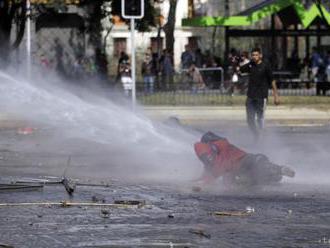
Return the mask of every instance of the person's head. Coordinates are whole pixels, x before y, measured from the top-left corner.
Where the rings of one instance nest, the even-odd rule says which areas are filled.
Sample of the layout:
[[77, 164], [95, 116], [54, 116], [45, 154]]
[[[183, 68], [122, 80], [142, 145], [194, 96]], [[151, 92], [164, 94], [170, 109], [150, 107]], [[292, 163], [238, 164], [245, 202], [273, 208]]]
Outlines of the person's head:
[[249, 58], [248, 52], [247, 51], [243, 51], [241, 54], [241, 59], [244, 60]]
[[145, 52], [145, 60], [150, 60], [151, 58], [151, 54], [147, 52], [146, 54]]
[[252, 49], [251, 53], [251, 57], [253, 61], [254, 62], [258, 64], [259, 63], [262, 61], [262, 54], [260, 48], [255, 48], [253, 49]]
[[185, 44], [185, 49], [186, 51], [190, 51], [190, 45], [188, 43], [186, 46]]
[[201, 138], [201, 142], [203, 143], [207, 143], [223, 139], [226, 139], [217, 135], [212, 132], [208, 131], [210, 132], [205, 133]]
[[195, 152], [197, 156], [204, 165], [204, 169], [206, 170], [210, 170], [214, 166], [216, 155], [213, 151], [210, 145], [203, 143], [199, 142], [194, 145]]

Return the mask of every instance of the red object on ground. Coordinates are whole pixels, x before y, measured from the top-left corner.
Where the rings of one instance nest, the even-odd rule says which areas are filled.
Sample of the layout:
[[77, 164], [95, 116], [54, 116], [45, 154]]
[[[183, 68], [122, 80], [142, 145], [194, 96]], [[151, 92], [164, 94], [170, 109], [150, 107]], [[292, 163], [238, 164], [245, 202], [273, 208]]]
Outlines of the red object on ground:
[[29, 135], [27, 134], [32, 134], [34, 131], [34, 129], [30, 127], [26, 127], [22, 128], [19, 128], [17, 132], [18, 134]]
[[247, 154], [247, 153], [233, 145], [228, 142], [227, 139], [218, 139], [220, 140], [213, 141], [206, 143], [199, 142], [195, 144], [194, 148], [197, 155], [200, 158], [204, 156], [209, 156], [213, 158], [209, 169], [203, 173], [202, 180], [205, 183], [210, 183], [227, 172], [238, 170], [240, 165], [239, 161]]

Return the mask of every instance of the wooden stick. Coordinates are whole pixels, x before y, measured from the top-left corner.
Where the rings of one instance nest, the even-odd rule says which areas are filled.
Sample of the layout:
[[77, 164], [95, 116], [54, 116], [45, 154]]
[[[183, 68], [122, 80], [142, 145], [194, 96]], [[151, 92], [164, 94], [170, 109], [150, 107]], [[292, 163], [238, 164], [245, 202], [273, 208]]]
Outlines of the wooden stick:
[[100, 207], [106, 207], [125, 208], [137, 208], [145, 206], [146, 205], [133, 205], [125, 204], [97, 203], [89, 203], [69, 202], [37, 202], [31, 203], [27, 202], [29, 203], [0, 203], [0, 207], [4, 207], [21, 206], [60, 206], [64, 207], [68, 206], [81, 206]]
[[251, 213], [246, 211], [227, 211], [223, 212], [214, 212], [213, 214], [217, 216], [236, 216], [240, 217], [247, 216], [251, 215]]

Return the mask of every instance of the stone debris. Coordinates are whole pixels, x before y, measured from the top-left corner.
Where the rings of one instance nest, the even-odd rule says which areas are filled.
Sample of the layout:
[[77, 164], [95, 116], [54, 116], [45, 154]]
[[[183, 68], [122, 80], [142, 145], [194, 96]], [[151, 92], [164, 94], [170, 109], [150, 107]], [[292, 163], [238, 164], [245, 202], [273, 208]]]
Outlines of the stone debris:
[[202, 237], [210, 239], [211, 237], [211, 235], [206, 233], [204, 230], [200, 229], [190, 229], [189, 231], [190, 233], [198, 235]]

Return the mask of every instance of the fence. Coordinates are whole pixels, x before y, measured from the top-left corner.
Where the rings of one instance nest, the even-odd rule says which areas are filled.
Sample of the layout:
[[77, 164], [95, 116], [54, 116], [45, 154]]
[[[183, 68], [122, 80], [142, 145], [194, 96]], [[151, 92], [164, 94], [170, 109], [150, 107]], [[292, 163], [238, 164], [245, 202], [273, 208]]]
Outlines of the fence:
[[[242, 77], [234, 84], [231, 79], [221, 67], [211, 68], [199, 69], [205, 82], [206, 88], [194, 88], [194, 85], [187, 75], [187, 71], [183, 71], [175, 75], [173, 79], [173, 85], [167, 85], [161, 81], [161, 77], [155, 80], [152, 91], [148, 85], [140, 81], [137, 84], [137, 97], [143, 104], [158, 105], [162, 104], [167, 105], [208, 105], [235, 104], [235, 100], [241, 103], [244, 101], [246, 93], [248, 80], [248, 76]], [[330, 86], [330, 82], [321, 82], [315, 83], [310, 80], [305, 79], [305, 80], [295, 77], [288, 78], [278, 77], [275, 72], [275, 78], [277, 81], [278, 91], [281, 96], [313, 96], [321, 94], [329, 95]], [[269, 96], [273, 93], [269, 88]]]
[[186, 105], [191, 104], [207, 104], [207, 102], [218, 101], [218, 96], [224, 95], [226, 89], [224, 81], [224, 70], [220, 67], [213, 68], [202, 68], [198, 69], [204, 81], [204, 85], [193, 82], [193, 78], [189, 75], [188, 70], [183, 70], [170, 77], [165, 77], [159, 76], [155, 78], [155, 82], [153, 84], [147, 81], [145, 82], [137, 82], [137, 96], [139, 100], [145, 104], [182, 104]]

